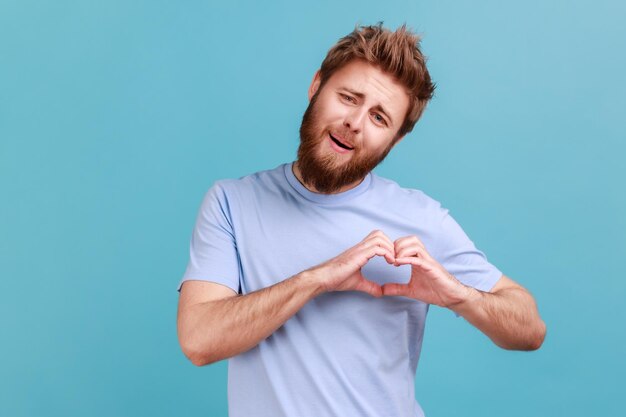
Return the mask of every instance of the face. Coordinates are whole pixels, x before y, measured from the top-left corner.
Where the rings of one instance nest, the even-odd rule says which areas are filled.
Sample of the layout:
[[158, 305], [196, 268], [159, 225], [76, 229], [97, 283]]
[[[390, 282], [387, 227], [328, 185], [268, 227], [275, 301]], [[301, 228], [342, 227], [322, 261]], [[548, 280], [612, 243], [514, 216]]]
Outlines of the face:
[[297, 169], [303, 182], [320, 193], [335, 193], [354, 187], [375, 167], [383, 160], [391, 149], [401, 138], [397, 138], [397, 133], [403, 122], [409, 105], [409, 98], [404, 87], [390, 75], [363, 61], [355, 60], [347, 64], [335, 72], [320, 89], [319, 73], [316, 74], [309, 90], [310, 103], [304, 115], [300, 131], [301, 141], [298, 153]]

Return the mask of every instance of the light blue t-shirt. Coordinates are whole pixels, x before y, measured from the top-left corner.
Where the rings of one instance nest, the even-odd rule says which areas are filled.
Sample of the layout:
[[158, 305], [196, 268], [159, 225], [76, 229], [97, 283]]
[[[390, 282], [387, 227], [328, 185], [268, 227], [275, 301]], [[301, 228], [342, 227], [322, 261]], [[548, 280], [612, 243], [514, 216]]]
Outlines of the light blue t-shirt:
[[[179, 287], [187, 280], [204, 280], [223, 284], [243, 295], [268, 287], [336, 256], [364, 239], [372, 230], [380, 229], [393, 241], [403, 236], [417, 235], [431, 255], [462, 283], [488, 292], [502, 275], [475, 246], [455, 221], [439, 203], [418, 190], [402, 188], [395, 182], [371, 173], [356, 187], [343, 193], [327, 195], [310, 192], [300, 183], [292, 172], [292, 162], [234, 180], [218, 180], [205, 194], [191, 239], [189, 263]], [[375, 298], [363, 292], [328, 292], [311, 300], [281, 327], [251, 350], [229, 359], [228, 374], [229, 417], [326, 417], [405, 417], [424, 416], [423, 412], [415, 398], [414, 383], [429, 304], [404, 297]], [[408, 283], [411, 265], [395, 267], [386, 263], [383, 257], [374, 257], [362, 270], [364, 277], [381, 284], [389, 282]]]

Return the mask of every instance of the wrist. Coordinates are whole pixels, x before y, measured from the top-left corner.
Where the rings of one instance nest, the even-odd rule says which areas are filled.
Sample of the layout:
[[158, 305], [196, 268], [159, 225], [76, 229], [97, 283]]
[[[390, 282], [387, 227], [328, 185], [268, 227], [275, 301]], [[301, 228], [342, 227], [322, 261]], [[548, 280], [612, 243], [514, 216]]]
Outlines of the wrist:
[[323, 285], [322, 281], [318, 279], [317, 275], [311, 270], [306, 270], [296, 275], [296, 277], [304, 288], [311, 293], [313, 297], [317, 296], [323, 293], [328, 292], [328, 289]]
[[483, 296], [480, 291], [472, 287], [466, 286], [464, 285], [465, 290], [464, 290], [460, 300], [447, 306], [447, 308], [462, 316], [464, 312], [470, 309], [481, 300]]

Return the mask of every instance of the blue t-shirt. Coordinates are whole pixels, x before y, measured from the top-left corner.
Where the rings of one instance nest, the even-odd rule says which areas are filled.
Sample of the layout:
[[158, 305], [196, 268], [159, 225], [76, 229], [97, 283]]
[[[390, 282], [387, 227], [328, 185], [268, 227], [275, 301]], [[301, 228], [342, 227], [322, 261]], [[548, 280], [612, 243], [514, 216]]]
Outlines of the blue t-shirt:
[[[408, 235], [418, 235], [432, 257], [464, 284], [488, 292], [502, 275], [477, 248], [441, 204], [418, 190], [402, 188], [396, 183], [370, 172], [357, 187], [342, 193], [328, 195], [311, 192], [301, 184], [292, 172], [292, 162], [234, 180], [218, 180], [206, 194], [201, 206], [191, 240], [189, 262], [179, 288], [186, 279], [217, 282], [243, 295], [270, 286], [334, 257], [361, 241], [374, 229], [382, 230], [392, 241]], [[356, 417], [407, 416], [424, 416], [414, 394], [414, 381], [421, 348], [425, 321], [429, 305], [420, 301], [399, 296], [375, 298], [360, 291], [325, 293], [311, 300], [282, 326], [251, 350], [229, 359], [228, 376], [229, 417], [328, 416]], [[391, 282], [407, 283], [410, 276], [410, 265], [391, 266], [381, 257], [373, 257], [361, 271], [365, 277], [380, 284]]]

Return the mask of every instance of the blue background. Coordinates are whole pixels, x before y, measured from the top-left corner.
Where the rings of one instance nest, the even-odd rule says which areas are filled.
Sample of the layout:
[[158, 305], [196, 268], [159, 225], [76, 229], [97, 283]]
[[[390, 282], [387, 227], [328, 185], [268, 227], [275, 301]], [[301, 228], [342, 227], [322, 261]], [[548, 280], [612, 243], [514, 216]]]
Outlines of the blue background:
[[575, 1], [530, 0], [523, 2], [479, 1], [212, 2], [208, 1], [0, 1], [0, 330], [0, 416], [150, 416], [226, 415], [226, 361], [198, 369], [184, 358], [176, 338], [177, 285], [187, 263], [189, 239], [202, 196], [217, 178], [235, 178], [294, 160], [309, 82], [331, 45], [356, 25], [380, 22], [393, 29], [404, 22], [424, 35], [423, 46], [438, 91], [420, 123], [376, 171], [406, 187], [419, 188], [443, 203], [494, 265], [533, 292], [549, 332], [539, 352], [503, 351], [463, 319], [444, 309], [432, 308], [416, 380], [416, 396], [429, 416], [623, 416], [623, 376], [626, 372], [624, 319], [626, 234], [624, 178], [626, 87], [626, 6], [617, 0]]

